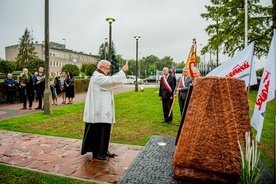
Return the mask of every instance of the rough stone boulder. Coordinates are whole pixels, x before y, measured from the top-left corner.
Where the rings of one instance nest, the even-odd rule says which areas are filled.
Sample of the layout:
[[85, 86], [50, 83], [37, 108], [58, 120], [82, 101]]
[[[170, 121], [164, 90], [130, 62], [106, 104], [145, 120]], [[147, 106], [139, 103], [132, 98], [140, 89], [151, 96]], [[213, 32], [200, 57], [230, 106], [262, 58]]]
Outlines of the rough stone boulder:
[[245, 84], [242, 80], [233, 78], [219, 77], [202, 77], [194, 79], [194, 86], [189, 104], [173, 158], [173, 178], [178, 179], [190, 180], [215, 181], [225, 183], [235, 183], [238, 181], [240, 165], [240, 153], [237, 140], [244, 141], [244, 136], [247, 131], [251, 132], [249, 113], [249, 108]]

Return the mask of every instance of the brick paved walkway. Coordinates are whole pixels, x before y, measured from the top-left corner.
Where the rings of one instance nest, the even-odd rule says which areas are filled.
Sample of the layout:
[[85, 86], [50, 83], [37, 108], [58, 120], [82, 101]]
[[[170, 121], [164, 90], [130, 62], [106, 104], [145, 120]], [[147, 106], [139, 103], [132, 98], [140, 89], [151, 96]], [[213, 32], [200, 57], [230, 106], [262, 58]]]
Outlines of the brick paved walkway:
[[[98, 183], [117, 183], [120, 178], [124, 173], [142, 149], [144, 147], [110, 143], [109, 148], [110, 151], [116, 153], [118, 156], [111, 158], [105, 161], [100, 161], [91, 157], [91, 152], [84, 155], [80, 155], [82, 140], [56, 137], [6, 131], [0, 130], [0, 163], [46, 173], [91, 181]], [[37, 112], [37, 110], [20, 110], [22, 104], [18, 103], [9, 105], [5, 104], [0, 105], [0, 121], [6, 119], [18, 116]], [[83, 102], [86, 97], [86, 93], [78, 93], [74, 99], [74, 103]], [[134, 85], [130, 86], [124, 86], [113, 91], [117, 93], [134, 90]], [[61, 106], [61, 99], [59, 96], [58, 105], [53, 106], [53, 108]], [[37, 102], [34, 102], [33, 109], [37, 106]]]
[[72, 139], [55, 137], [22, 133], [6, 131], [0, 131], [0, 163], [24, 168], [56, 175], [67, 176], [97, 182], [116, 183], [139, 153], [143, 147], [137, 146], [110, 143], [109, 151], [116, 153], [118, 156], [111, 158], [105, 161], [100, 161], [92, 157], [92, 154], [81, 155], [80, 153], [82, 141], [77, 139]]

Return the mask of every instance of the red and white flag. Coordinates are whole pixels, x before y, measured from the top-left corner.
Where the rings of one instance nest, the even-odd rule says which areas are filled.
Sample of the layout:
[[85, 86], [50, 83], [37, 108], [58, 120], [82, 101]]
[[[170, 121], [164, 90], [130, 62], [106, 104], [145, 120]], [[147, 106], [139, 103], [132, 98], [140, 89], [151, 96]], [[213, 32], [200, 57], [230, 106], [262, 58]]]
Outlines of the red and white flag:
[[229, 77], [232, 77], [239, 78], [245, 81], [246, 86], [248, 86], [250, 79], [250, 85], [254, 85], [257, 84], [257, 78], [254, 65], [253, 58], [254, 46], [254, 42], [253, 42], [249, 45], [243, 50], [239, 52], [232, 58], [228, 60], [216, 68], [206, 75], [207, 76]]
[[259, 143], [260, 141], [262, 131], [264, 118], [265, 116], [266, 106], [267, 102], [275, 98], [276, 82], [276, 75], [275, 77], [276, 69], [276, 40], [275, 36], [276, 32], [274, 29], [274, 35], [272, 39], [269, 51], [267, 58], [267, 60], [260, 83], [259, 89], [257, 97], [255, 104], [253, 115], [251, 119], [251, 125], [257, 130], [257, 134], [256, 138]]

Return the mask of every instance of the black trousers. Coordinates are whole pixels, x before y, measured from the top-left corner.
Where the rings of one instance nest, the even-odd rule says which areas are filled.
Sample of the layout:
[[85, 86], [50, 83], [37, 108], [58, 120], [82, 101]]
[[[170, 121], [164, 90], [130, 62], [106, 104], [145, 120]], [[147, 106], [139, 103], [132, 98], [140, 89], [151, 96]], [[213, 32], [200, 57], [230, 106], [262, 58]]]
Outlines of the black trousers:
[[111, 124], [107, 123], [85, 123], [85, 127], [82, 145], [81, 153], [82, 155], [88, 152], [92, 152], [94, 156], [95, 155], [100, 154], [102, 155], [105, 155], [108, 150], [110, 136], [111, 128]]
[[163, 110], [164, 120], [168, 122], [168, 121], [172, 121], [173, 117], [173, 113], [172, 111], [170, 117], [168, 117], [170, 109], [171, 109], [172, 103], [173, 101], [168, 98], [168, 99], [166, 98], [162, 98], [162, 102]]
[[11, 90], [7, 90], [6, 94], [7, 96], [7, 101], [8, 103], [12, 103], [15, 95], [15, 91]]
[[186, 99], [179, 98], [179, 102], [180, 112], [181, 117], [183, 112], [183, 111]]
[[36, 97], [38, 101], [38, 108], [42, 108], [42, 99], [43, 93], [37, 93], [37, 97]]
[[27, 103], [27, 99], [28, 97], [29, 107], [32, 107], [33, 98], [34, 94], [31, 92], [29, 92], [25, 89], [27, 88], [22, 87], [21, 90], [22, 97], [23, 103], [23, 107], [25, 107], [26, 109]]

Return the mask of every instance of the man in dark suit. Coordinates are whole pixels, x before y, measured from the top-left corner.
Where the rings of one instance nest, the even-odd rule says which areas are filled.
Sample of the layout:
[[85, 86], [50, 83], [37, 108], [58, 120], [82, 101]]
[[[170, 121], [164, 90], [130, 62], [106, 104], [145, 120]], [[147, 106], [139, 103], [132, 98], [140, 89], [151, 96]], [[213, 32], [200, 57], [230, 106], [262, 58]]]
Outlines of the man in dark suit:
[[176, 81], [175, 77], [169, 74], [169, 69], [166, 67], [164, 67], [163, 70], [163, 75], [161, 78], [159, 92], [159, 99], [162, 100], [163, 111], [164, 119], [162, 122], [162, 123], [166, 123], [170, 124], [173, 118], [172, 111], [170, 117], [169, 114], [172, 104], [173, 100], [173, 90], [175, 89]]
[[45, 88], [45, 74], [42, 72], [44, 71], [43, 67], [40, 67], [39, 70], [37, 77], [36, 75], [35, 86], [35, 91], [37, 95], [38, 105], [39, 106], [36, 108], [34, 109], [38, 110], [43, 109], [42, 103], [42, 99]]
[[178, 99], [179, 101], [180, 113], [182, 116], [184, 106], [185, 104], [186, 99], [188, 90], [190, 84], [192, 84], [192, 79], [189, 75], [188, 77], [188, 68], [184, 68], [183, 73], [182, 71], [182, 76], [177, 80], [176, 87], [174, 91], [175, 97], [177, 92], [179, 93]]

